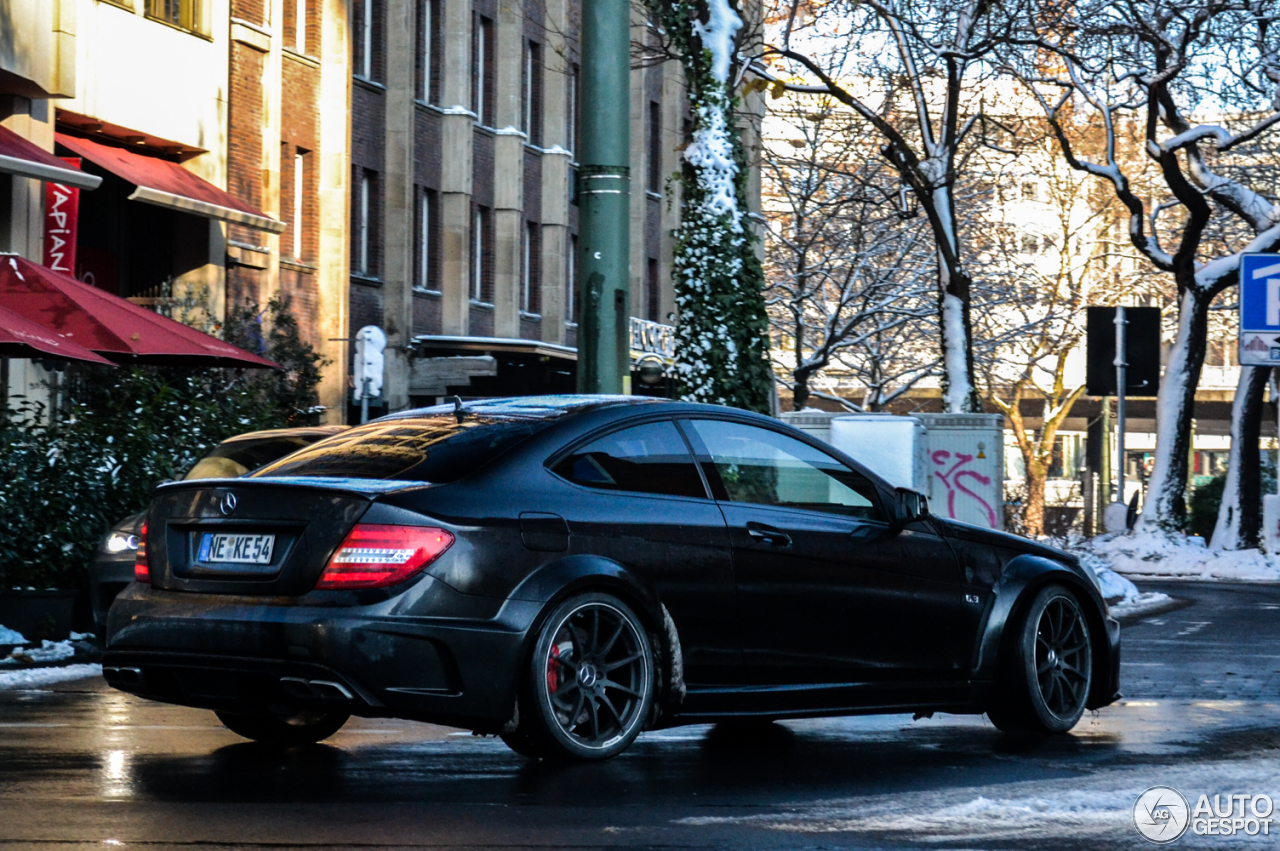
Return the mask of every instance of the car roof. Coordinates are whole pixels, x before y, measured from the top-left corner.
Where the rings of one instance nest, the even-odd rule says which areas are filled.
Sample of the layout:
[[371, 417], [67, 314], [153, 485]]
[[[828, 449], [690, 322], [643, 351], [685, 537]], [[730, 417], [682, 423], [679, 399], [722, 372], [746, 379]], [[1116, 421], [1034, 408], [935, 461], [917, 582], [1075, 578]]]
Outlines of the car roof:
[[343, 425], [324, 425], [314, 426], [261, 430], [233, 436], [221, 442], [228, 443], [297, 437], [310, 438], [317, 440], [348, 430], [349, 426]]

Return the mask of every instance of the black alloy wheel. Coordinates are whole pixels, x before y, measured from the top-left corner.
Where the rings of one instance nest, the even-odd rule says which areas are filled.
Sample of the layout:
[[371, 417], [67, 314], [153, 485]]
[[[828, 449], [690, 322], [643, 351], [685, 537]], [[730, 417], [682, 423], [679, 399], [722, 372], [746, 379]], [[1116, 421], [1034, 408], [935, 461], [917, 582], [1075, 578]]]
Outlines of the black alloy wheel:
[[350, 717], [347, 712], [302, 712], [289, 716], [281, 716], [265, 714], [238, 714], [220, 711], [215, 711], [216, 716], [231, 731], [243, 737], [262, 743], [280, 747], [290, 747], [315, 743], [334, 735]]
[[1082, 717], [1092, 684], [1092, 643], [1087, 619], [1075, 594], [1060, 586], [1052, 585], [1043, 589], [1035, 596], [1020, 625], [1000, 679], [994, 701], [987, 714], [1000, 730], [1020, 732], [1061, 733], [1071, 730]]
[[641, 731], [652, 707], [655, 677], [652, 647], [642, 623], [630, 608], [610, 595], [590, 592], [570, 599], [557, 607], [542, 625], [522, 690], [517, 730], [502, 734], [509, 747], [523, 755], [589, 760], [611, 757], [628, 747]]

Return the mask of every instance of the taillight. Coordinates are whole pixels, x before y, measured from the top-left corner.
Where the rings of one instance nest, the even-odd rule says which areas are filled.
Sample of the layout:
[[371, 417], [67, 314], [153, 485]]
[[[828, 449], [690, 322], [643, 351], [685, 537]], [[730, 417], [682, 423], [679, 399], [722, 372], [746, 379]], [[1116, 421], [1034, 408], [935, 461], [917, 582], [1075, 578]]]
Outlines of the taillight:
[[345, 589], [389, 586], [404, 581], [424, 569], [448, 549], [454, 541], [454, 536], [446, 530], [438, 528], [375, 524], [357, 524], [346, 537], [331, 558], [317, 584], [317, 589]]
[[138, 539], [134, 569], [135, 580], [144, 583], [150, 583], [149, 565], [147, 553], [147, 524], [145, 520], [141, 527]]

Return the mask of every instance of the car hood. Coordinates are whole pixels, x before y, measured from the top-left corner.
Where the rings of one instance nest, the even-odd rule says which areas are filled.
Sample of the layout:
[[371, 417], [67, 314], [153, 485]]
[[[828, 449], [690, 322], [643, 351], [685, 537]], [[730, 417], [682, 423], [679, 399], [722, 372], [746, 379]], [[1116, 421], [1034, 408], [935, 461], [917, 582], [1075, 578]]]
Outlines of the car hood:
[[1013, 534], [974, 525], [955, 520], [932, 517], [931, 520], [938, 525], [945, 536], [998, 547], [1019, 553], [1040, 556], [1074, 566], [1078, 565], [1077, 557], [1063, 550]]

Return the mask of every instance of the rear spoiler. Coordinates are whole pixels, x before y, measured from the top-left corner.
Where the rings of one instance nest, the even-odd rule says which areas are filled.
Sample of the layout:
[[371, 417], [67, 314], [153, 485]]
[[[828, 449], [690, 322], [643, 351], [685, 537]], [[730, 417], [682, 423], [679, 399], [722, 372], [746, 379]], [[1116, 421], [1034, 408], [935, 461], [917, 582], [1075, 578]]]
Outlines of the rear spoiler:
[[280, 486], [301, 487], [340, 492], [369, 497], [430, 487], [432, 483], [346, 477], [273, 476], [256, 477], [243, 477], [199, 479], [164, 483], [156, 488], [157, 492], [186, 487], [231, 487], [240, 488], [260, 486]]

